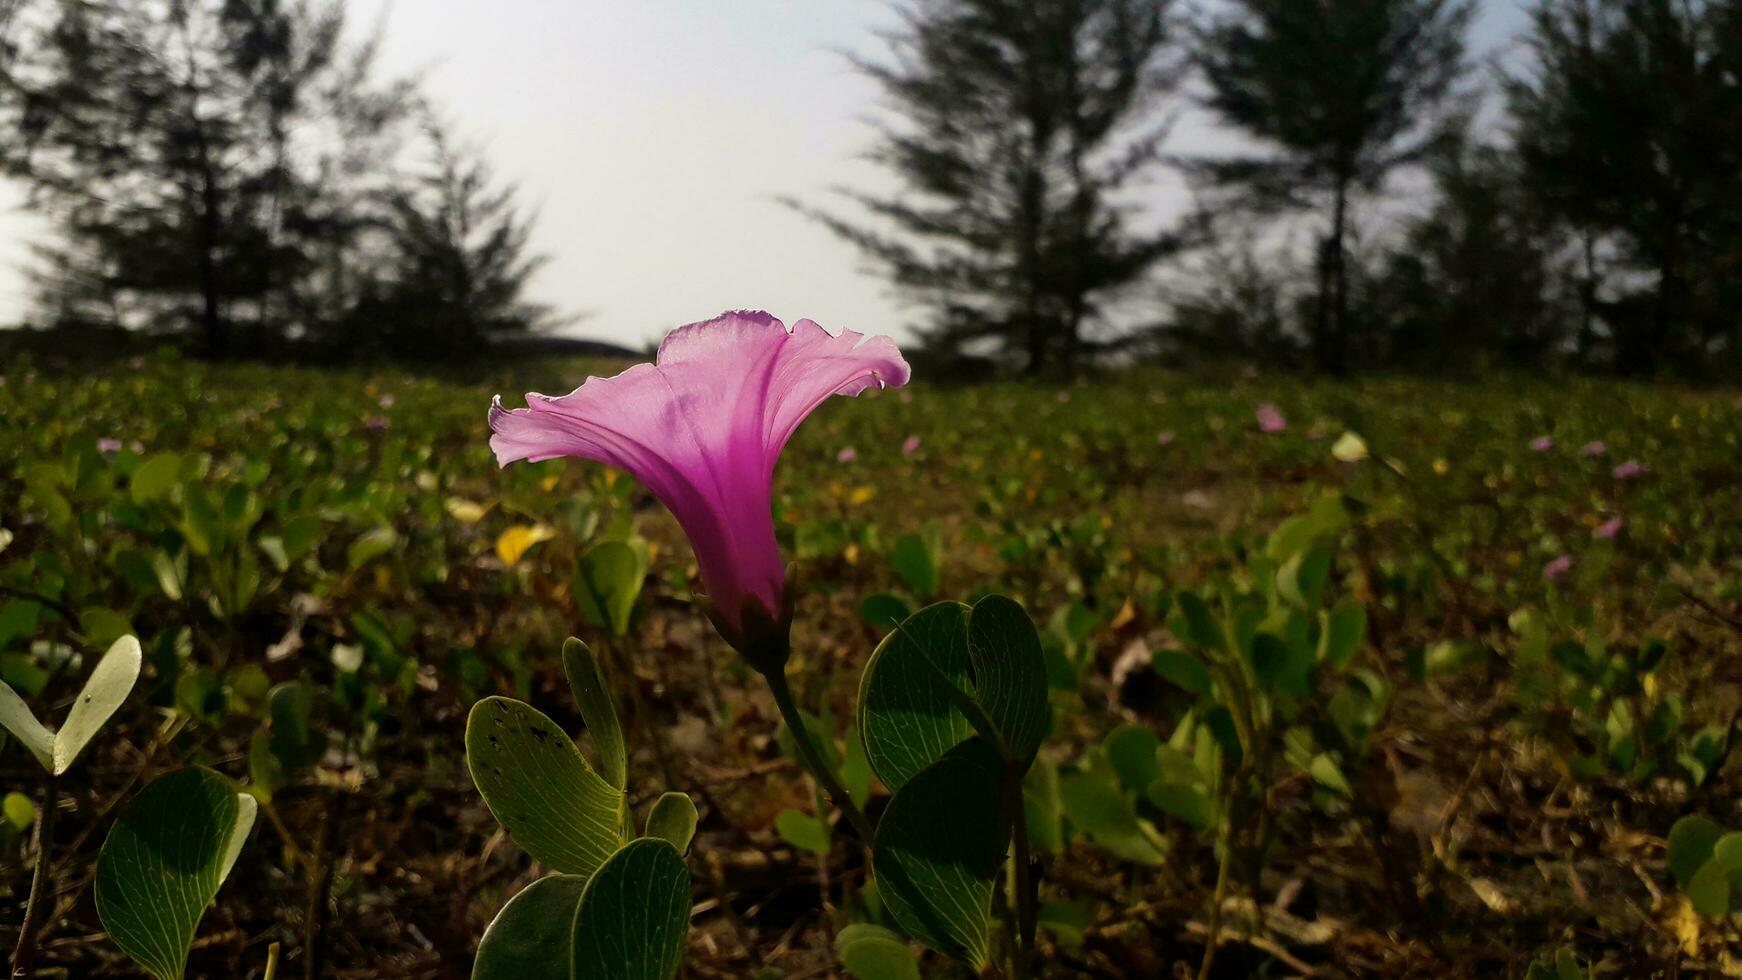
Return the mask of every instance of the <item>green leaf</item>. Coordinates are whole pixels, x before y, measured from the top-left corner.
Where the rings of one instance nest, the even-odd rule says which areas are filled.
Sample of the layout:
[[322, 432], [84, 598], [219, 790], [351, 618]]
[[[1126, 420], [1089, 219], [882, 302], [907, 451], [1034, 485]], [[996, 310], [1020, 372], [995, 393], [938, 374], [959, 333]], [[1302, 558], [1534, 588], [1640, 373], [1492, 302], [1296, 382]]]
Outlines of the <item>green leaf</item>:
[[55, 766], [55, 735], [38, 720], [25, 702], [10, 685], [0, 682], [0, 726], [13, 735], [38, 761], [45, 769], [52, 772]]
[[968, 653], [973, 674], [974, 700], [981, 705], [998, 734], [1008, 755], [1007, 761], [1025, 770], [1038, 750], [1050, 722], [1046, 668], [1039, 635], [1029, 616], [1017, 602], [1001, 595], [991, 595], [974, 604], [968, 618]]
[[229, 781], [209, 769], [193, 767], [176, 770], [154, 780], [129, 802], [100, 849], [93, 892], [99, 917], [110, 938], [132, 958], [160, 980], [180, 980], [200, 920], [231, 867], [254, 820], [254, 800], [236, 793]]
[[879, 894], [892, 917], [907, 932], [931, 948], [983, 969], [989, 961], [992, 887], [1003, 865], [1011, 832], [1011, 816], [1000, 808], [997, 753], [976, 737], [906, 780], [890, 801], [876, 828], [872, 862]]
[[1122, 787], [1128, 792], [1141, 792], [1162, 775], [1157, 756], [1161, 745], [1160, 739], [1147, 727], [1128, 723], [1115, 729], [1104, 739], [1104, 749]]
[[591, 876], [619, 849], [626, 805], [624, 794], [595, 773], [563, 730], [531, 706], [508, 698], [490, 697], [475, 704], [468, 718], [466, 733], [467, 758], [476, 785], [499, 824], [533, 858], [564, 874]]
[[571, 951], [573, 980], [671, 980], [681, 967], [692, 907], [690, 875], [680, 854], [665, 840], [644, 837], [624, 845], [587, 881], [574, 923]]
[[1361, 602], [1353, 596], [1345, 596], [1331, 610], [1319, 612], [1321, 629], [1318, 656], [1319, 660], [1339, 668], [1347, 666], [1351, 662], [1365, 639], [1366, 627], [1366, 611]]
[[1139, 818], [1132, 802], [1108, 777], [1094, 773], [1080, 773], [1061, 777], [1060, 794], [1066, 814], [1074, 825], [1108, 852], [1123, 859], [1147, 866], [1160, 866], [1166, 858], [1158, 840]]
[[398, 535], [392, 527], [382, 526], [370, 530], [353, 541], [347, 550], [347, 569], [354, 571], [371, 561], [391, 551], [398, 541]]
[[0, 803], [0, 815], [14, 831], [21, 832], [30, 828], [36, 819], [36, 806], [27, 796], [17, 792], [9, 792]]
[[471, 974], [472, 980], [570, 980], [568, 947], [572, 941], [573, 926], [586, 882], [585, 878], [557, 874], [539, 879], [512, 897], [496, 915], [481, 939]]
[[129, 489], [133, 501], [142, 506], [168, 497], [178, 484], [183, 459], [175, 454], [151, 455], [132, 472]]
[[324, 734], [311, 723], [315, 693], [309, 685], [296, 681], [287, 681], [274, 686], [268, 693], [267, 702], [270, 721], [270, 747], [272, 754], [284, 769], [293, 770], [316, 763], [326, 751], [327, 740]]
[[580, 615], [591, 626], [608, 630], [614, 637], [627, 634], [632, 611], [643, 586], [647, 569], [642, 552], [622, 541], [604, 541], [593, 546], [582, 556], [577, 567], [573, 590]]
[[1702, 814], [1691, 814], [1680, 819], [1672, 826], [1667, 839], [1666, 860], [1673, 877], [1684, 890], [1688, 888], [1696, 872], [1708, 861], [1719, 838], [1723, 836], [1723, 831], [1713, 820]]
[[1319, 604], [1321, 594], [1329, 576], [1332, 558], [1328, 552], [1315, 550], [1294, 555], [1283, 562], [1276, 575], [1277, 591], [1285, 600], [1303, 609], [1315, 609]]
[[58, 776], [65, 773], [90, 741], [124, 702], [137, 680], [142, 662], [142, 649], [134, 636], [122, 636], [113, 642], [82, 688], [63, 726], [54, 736], [53, 753], [53, 773]]
[[625, 789], [627, 780], [627, 750], [614, 703], [597, 659], [586, 644], [572, 637], [565, 641], [562, 653], [564, 669], [569, 681], [571, 691], [591, 737], [600, 773], [608, 784], [619, 790]]
[[777, 814], [775, 828], [778, 835], [790, 845], [813, 854], [827, 854], [831, 850], [827, 825], [820, 819], [793, 809], [783, 809]]
[[1725, 916], [1729, 911], [1731, 892], [1731, 872], [1718, 861], [1708, 861], [1695, 872], [1685, 888], [1693, 908], [1701, 915], [1710, 918]]
[[901, 581], [914, 593], [921, 597], [926, 597], [935, 593], [938, 587], [938, 569], [933, 553], [923, 538], [916, 534], [907, 534], [898, 539], [890, 551], [889, 559]]
[[867, 923], [856, 923], [843, 928], [835, 940], [836, 954], [842, 966], [854, 980], [920, 980], [918, 959], [904, 940], [891, 930]]
[[972, 726], [956, 707], [949, 686], [967, 687], [970, 670], [967, 637], [968, 606], [955, 602], [943, 602], [921, 609], [880, 642], [866, 665], [858, 698], [859, 728], [872, 769], [892, 792], [974, 733]]
[[1199, 648], [1216, 654], [1226, 649], [1225, 635], [1220, 624], [1204, 602], [1193, 593], [1181, 592], [1176, 597], [1176, 614], [1169, 626], [1174, 632]]
[[1212, 678], [1205, 664], [1198, 657], [1184, 651], [1163, 649], [1153, 652], [1152, 665], [1158, 675], [1191, 694], [1201, 697], [1210, 693], [1212, 689]]
[[663, 839], [672, 844], [680, 854], [687, 853], [695, 834], [698, 822], [698, 812], [692, 799], [682, 792], [666, 792], [657, 799], [650, 810], [646, 821], [645, 836]]
[[859, 608], [859, 615], [866, 624], [880, 631], [889, 631], [911, 615], [908, 605], [899, 598], [887, 593], [875, 593], [865, 597], [861, 602]]

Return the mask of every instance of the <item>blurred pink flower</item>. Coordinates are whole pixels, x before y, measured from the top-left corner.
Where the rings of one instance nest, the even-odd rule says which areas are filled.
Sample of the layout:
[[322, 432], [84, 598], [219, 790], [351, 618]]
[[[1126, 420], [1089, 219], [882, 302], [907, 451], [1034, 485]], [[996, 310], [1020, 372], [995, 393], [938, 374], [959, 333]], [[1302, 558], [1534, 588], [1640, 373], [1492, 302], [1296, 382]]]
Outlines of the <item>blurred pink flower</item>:
[[1564, 554], [1543, 565], [1542, 575], [1551, 582], [1559, 582], [1566, 576], [1573, 566], [1572, 556]]
[[856, 449], [850, 445], [842, 448], [836, 455], [836, 462], [843, 464], [853, 462], [857, 457]]
[[379, 431], [386, 430], [390, 425], [390, 420], [385, 416], [377, 414], [369, 417], [365, 421], [365, 427], [370, 430], [375, 431]]
[[1606, 446], [1604, 442], [1600, 440], [1594, 440], [1587, 443], [1580, 448], [1579, 454], [1584, 457], [1594, 457], [1602, 455], [1606, 452]]
[[381, 408], [386, 409], [393, 407], [395, 403], [395, 396], [390, 393], [384, 393], [378, 398], [378, 403]]
[[910, 457], [916, 453], [920, 447], [921, 441], [919, 436], [916, 434], [907, 437], [902, 444], [901, 450], [904, 456]]
[[1071, 395], [1069, 391], [1060, 391], [1057, 395], [1057, 401], [1062, 404], [1069, 403], [1071, 399]]
[[107, 454], [112, 454], [118, 452], [123, 448], [123, 444], [120, 439], [104, 437], [97, 440], [96, 447], [100, 453]]
[[490, 409], [491, 444], [500, 464], [574, 456], [620, 467], [643, 484], [671, 510], [690, 540], [722, 634], [744, 653], [747, 611], [761, 623], [784, 620], [784, 569], [772, 518], [772, 476], [779, 455], [800, 422], [830, 397], [907, 383], [911, 371], [892, 340], [846, 331], [835, 337], [811, 320], [799, 320], [790, 331], [769, 313], [742, 311], [674, 329], [661, 344], [654, 364], [638, 364], [611, 378], [591, 378], [570, 394], [558, 397], [528, 394], [528, 408], [506, 410], [497, 399]]
[[1164, 446], [1170, 445], [1175, 439], [1177, 434], [1172, 430], [1164, 430], [1157, 434], [1157, 444]]
[[1540, 453], [1549, 451], [1554, 445], [1554, 441], [1552, 437], [1548, 435], [1542, 435], [1532, 439], [1529, 443], [1529, 448], [1533, 451]]
[[1262, 403], [1256, 410], [1255, 415], [1260, 430], [1267, 433], [1281, 432], [1287, 428], [1286, 419], [1278, 407], [1273, 403]]
[[1603, 540], [1613, 540], [1624, 527], [1624, 519], [1618, 515], [1611, 518], [1594, 529], [1593, 533], [1596, 538]]
[[1646, 467], [1636, 460], [1630, 459], [1615, 467], [1612, 471], [1612, 476], [1618, 480], [1629, 480], [1640, 476], [1646, 471]]

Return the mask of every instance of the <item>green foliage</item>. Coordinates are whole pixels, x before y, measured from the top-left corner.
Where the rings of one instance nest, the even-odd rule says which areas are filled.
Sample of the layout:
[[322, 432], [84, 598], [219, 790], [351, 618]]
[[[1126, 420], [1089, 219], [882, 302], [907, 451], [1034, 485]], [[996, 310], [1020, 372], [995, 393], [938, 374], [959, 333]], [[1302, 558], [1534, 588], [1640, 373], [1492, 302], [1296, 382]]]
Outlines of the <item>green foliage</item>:
[[1733, 897], [1742, 891], [1742, 832], [1726, 832], [1704, 814], [1693, 814], [1682, 818], [1670, 829], [1667, 846], [1667, 859], [1671, 873], [1688, 898], [1696, 912], [1709, 918], [1722, 918], [1732, 911]]
[[571, 980], [569, 958], [552, 952], [567, 949], [571, 942], [574, 921], [586, 883], [586, 878], [567, 875], [549, 875], [534, 882], [516, 894], [497, 914], [481, 939], [471, 975], [474, 980]]
[[189, 767], [161, 776], [130, 800], [104, 842], [98, 860], [94, 889], [97, 912], [110, 938], [158, 980], [180, 980], [200, 919], [234, 864], [256, 816], [255, 800], [209, 769]]
[[142, 654], [138, 640], [132, 636], [122, 636], [114, 640], [85, 683], [59, 732], [51, 732], [39, 722], [26, 704], [9, 685], [0, 681], [0, 726], [10, 732], [54, 777], [66, 773], [86, 746], [110, 719], [132, 690], [140, 671]]
[[498, 822], [521, 847], [540, 862], [564, 874], [590, 877], [622, 846], [627, 809], [624, 794], [596, 773], [561, 728], [533, 707], [508, 698], [492, 697], [479, 702], [469, 715], [466, 732], [466, 751], [473, 778]]
[[854, 980], [920, 980], [919, 962], [907, 945], [896, 933], [879, 926], [863, 923], [856, 923], [844, 927], [835, 937], [836, 956], [841, 965]]
[[945, 602], [924, 609], [899, 625], [874, 651], [860, 686], [859, 721], [869, 765], [894, 794], [877, 826], [872, 861], [881, 900], [901, 927], [930, 947], [982, 968], [990, 961], [991, 893], [1011, 839], [1023, 779], [1050, 721], [1045, 660], [1038, 633], [1019, 604], [994, 594], [971, 606]]
[[574, 921], [571, 952], [571, 976], [577, 980], [669, 980], [679, 972], [686, 943], [691, 908], [690, 875], [680, 855], [667, 841], [643, 837], [624, 846], [586, 882]]

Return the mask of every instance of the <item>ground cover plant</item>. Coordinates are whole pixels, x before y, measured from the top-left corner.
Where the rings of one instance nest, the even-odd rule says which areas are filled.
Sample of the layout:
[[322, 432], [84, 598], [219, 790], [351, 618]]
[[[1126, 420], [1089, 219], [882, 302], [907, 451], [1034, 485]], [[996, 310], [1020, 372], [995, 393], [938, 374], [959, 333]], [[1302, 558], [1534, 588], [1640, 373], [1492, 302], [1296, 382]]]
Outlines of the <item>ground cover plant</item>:
[[1001, 382], [954, 388], [884, 372], [854, 398], [809, 397], [745, 512], [774, 517], [748, 585], [710, 547], [705, 521], [660, 474], [561, 458], [499, 466], [484, 408], [626, 367], [553, 361], [466, 384], [407, 374], [193, 363], [165, 353], [92, 371], [20, 359], [0, 373], [0, 720], [9, 734], [0, 749], [0, 940], [46, 976], [759, 976], [1643, 976], [1736, 968], [1735, 725], [1742, 708], [1742, 399], [1735, 390], [1548, 378], [1314, 381], [1246, 372], [1112, 374], [1075, 384]]

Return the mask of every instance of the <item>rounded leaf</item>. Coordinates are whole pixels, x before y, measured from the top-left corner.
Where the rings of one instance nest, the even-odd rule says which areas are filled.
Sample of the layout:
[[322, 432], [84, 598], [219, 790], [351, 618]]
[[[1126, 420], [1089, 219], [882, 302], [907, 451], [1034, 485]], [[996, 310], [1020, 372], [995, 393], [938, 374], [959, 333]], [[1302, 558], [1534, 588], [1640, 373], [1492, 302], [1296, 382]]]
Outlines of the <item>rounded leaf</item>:
[[574, 922], [571, 947], [572, 980], [671, 980], [681, 967], [692, 907], [690, 875], [682, 857], [666, 840], [643, 837], [622, 847], [587, 881]]

